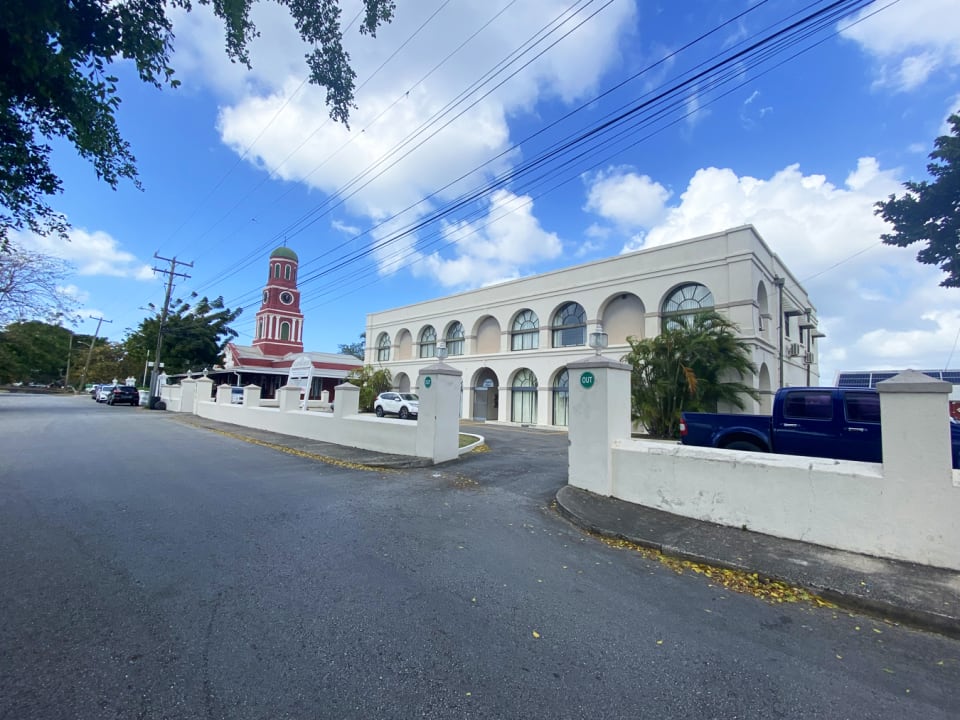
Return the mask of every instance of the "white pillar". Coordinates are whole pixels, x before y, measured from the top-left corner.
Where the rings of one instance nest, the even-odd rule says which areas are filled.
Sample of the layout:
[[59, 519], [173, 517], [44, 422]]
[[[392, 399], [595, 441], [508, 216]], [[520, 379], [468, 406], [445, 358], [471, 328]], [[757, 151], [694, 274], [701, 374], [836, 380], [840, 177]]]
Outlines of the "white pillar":
[[419, 411], [417, 423], [416, 452], [417, 457], [430, 457], [435, 464], [455, 459], [459, 456], [459, 415], [462, 372], [442, 362], [420, 369], [418, 378], [419, 396]]
[[938, 486], [952, 483], [952, 465], [948, 397], [952, 390], [952, 385], [913, 370], [907, 370], [890, 379], [876, 383], [880, 396], [882, 424], [881, 429], [884, 473], [888, 478], [908, 483], [920, 494], [922, 485]]
[[194, 414], [198, 413], [197, 404], [201, 402], [210, 402], [212, 397], [214, 381], [206, 377], [197, 379], [196, 384], [196, 391], [193, 410]]
[[297, 410], [301, 408], [301, 387], [294, 385], [284, 385], [278, 389], [279, 411], [284, 412]]
[[630, 366], [602, 356], [593, 356], [567, 365], [569, 376], [569, 465], [568, 484], [604, 496], [612, 494], [612, 462], [611, 445], [615, 440], [629, 439], [631, 428]]
[[197, 383], [194, 379], [188, 378], [181, 381], [181, 394], [180, 411], [194, 413], [195, 399], [197, 388]]
[[253, 384], [249, 384], [243, 388], [243, 405], [247, 408], [260, 407], [261, 391], [260, 386]]
[[223, 383], [217, 387], [216, 396], [216, 400], [217, 404], [225, 404], [229, 405], [231, 403], [232, 387], [227, 383]]
[[334, 416], [338, 418], [342, 418], [359, 414], [359, 400], [360, 388], [352, 383], [344, 382], [334, 388]]

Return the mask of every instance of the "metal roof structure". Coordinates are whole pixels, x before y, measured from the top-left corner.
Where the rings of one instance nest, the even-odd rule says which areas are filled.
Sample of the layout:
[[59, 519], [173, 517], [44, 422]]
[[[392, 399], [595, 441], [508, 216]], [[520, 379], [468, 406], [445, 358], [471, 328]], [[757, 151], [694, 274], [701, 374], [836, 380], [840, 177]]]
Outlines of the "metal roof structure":
[[[843, 371], [839, 372], [835, 383], [837, 387], [862, 388], [875, 388], [877, 383], [897, 376], [902, 371], [896, 370], [885, 370], [883, 371]], [[922, 370], [921, 372], [935, 379], [949, 382], [954, 385], [960, 385], [960, 370]]]

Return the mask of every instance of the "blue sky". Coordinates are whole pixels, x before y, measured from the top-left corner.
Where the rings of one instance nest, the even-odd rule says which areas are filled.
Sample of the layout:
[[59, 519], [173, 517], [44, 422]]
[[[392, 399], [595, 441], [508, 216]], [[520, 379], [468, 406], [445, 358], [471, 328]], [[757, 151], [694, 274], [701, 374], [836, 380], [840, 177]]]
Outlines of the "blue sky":
[[[827, 336], [821, 343], [821, 381], [831, 383], [837, 369], [960, 367], [958, 291], [940, 288], [940, 271], [914, 262], [916, 251], [880, 245], [884, 224], [873, 214], [873, 203], [901, 190], [902, 181], [926, 179], [927, 156], [951, 112], [960, 111], [960, 29], [954, 0], [905, 0], [873, 3], [764, 59], [748, 55], [684, 85], [695, 74], [828, 3], [762, 2], [653, 3], [640, 0], [426, 0], [398, 5], [396, 19], [372, 40], [348, 28], [347, 41], [360, 86], [349, 130], [327, 119], [323, 91], [305, 84], [304, 50], [283, 7], [256, 3], [253, 15], [262, 35], [251, 45], [252, 71], [230, 63], [223, 51], [223, 30], [205, 7], [176, 15], [174, 66], [183, 86], [162, 91], [141, 84], [122, 62], [120, 128], [137, 157], [143, 192], [128, 183], [113, 191], [63, 145], [54, 157], [67, 191], [53, 200], [74, 226], [70, 243], [20, 234], [15, 242], [65, 258], [77, 269], [68, 284], [88, 315], [113, 320], [101, 333], [118, 341], [146, 315], [146, 304], [163, 302], [163, 278], [152, 273], [153, 253], [195, 263], [175, 293], [199, 292], [247, 309], [235, 325], [242, 343], [250, 343], [269, 251], [284, 243], [300, 254], [306, 348], [330, 352], [362, 333], [367, 313], [752, 222], [808, 290]], [[650, 103], [620, 135], [598, 133], [530, 169], [530, 162], [557, 143], [583, 135], [623, 108]], [[477, 196], [451, 213], [441, 212], [463, 195]], [[344, 24], [355, 18], [358, 4], [346, 2]], [[91, 333], [97, 324], [87, 318], [77, 328]], [[427, 220], [415, 233], [398, 232]], [[518, 60], [495, 75], [509, 56]]]

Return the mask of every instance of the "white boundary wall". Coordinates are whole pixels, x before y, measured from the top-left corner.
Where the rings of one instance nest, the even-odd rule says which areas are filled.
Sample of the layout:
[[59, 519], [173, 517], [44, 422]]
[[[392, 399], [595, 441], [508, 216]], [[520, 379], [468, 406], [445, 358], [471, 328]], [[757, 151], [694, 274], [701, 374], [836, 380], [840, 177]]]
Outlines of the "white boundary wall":
[[455, 459], [459, 454], [459, 396], [461, 373], [448, 365], [438, 363], [420, 370], [420, 410], [417, 420], [401, 420], [358, 413], [359, 388], [347, 382], [337, 387], [333, 412], [303, 411], [300, 407], [300, 387], [287, 385], [278, 389], [278, 401], [274, 407], [261, 407], [259, 386], [245, 386], [243, 404], [231, 404], [232, 387], [224, 384], [217, 388], [216, 399], [210, 400], [213, 382], [207, 379], [186, 380], [179, 386], [163, 387], [162, 397], [169, 411], [190, 412], [205, 418], [251, 428], [379, 452], [425, 458], [437, 463]]
[[[570, 484], [597, 493], [684, 516], [859, 553], [960, 570], [960, 472], [951, 469], [947, 398], [950, 386], [909, 370], [880, 386], [884, 456], [882, 464], [689, 447], [667, 442], [630, 439], [628, 432], [629, 404], [623, 400], [622, 385], [628, 381], [629, 369], [602, 357], [571, 363]], [[583, 372], [595, 376], [588, 390], [580, 385]]]

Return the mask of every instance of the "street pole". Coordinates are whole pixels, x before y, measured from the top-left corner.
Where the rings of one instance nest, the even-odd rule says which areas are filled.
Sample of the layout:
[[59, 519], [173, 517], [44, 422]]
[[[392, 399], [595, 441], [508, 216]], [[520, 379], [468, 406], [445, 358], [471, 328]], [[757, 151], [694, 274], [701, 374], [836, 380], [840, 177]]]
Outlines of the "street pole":
[[175, 256], [171, 258], [164, 258], [155, 253], [153, 257], [170, 263], [170, 269], [166, 270], [154, 267], [154, 272], [168, 275], [164, 304], [161, 313], [155, 357], [150, 382], [150, 400], [149, 405], [150, 409], [154, 409], [159, 399], [160, 388], [158, 380], [164, 327], [168, 314], [172, 291], [174, 277], [190, 278], [188, 274], [175, 272], [178, 264], [188, 267], [193, 267], [193, 263], [178, 261]]
[[95, 344], [102, 323], [112, 323], [112, 320], [106, 320], [102, 317], [98, 318], [94, 318], [93, 316], [88, 316], [92, 319], [96, 319], [98, 323], [95, 333], [91, 342], [81, 378], [81, 388], [85, 387], [85, 383]]
[[72, 351], [73, 333], [71, 332], [69, 336], [68, 357], [67, 355], [66, 369], [64, 379], [64, 391], [69, 385], [69, 380], [71, 359]]

